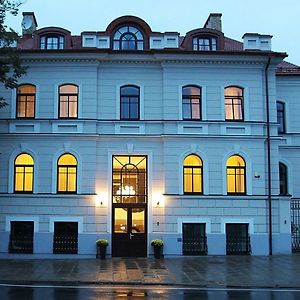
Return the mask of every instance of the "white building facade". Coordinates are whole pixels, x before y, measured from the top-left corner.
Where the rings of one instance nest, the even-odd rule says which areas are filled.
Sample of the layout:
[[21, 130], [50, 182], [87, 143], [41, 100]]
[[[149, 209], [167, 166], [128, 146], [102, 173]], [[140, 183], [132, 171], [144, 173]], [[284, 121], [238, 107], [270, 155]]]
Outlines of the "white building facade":
[[300, 68], [283, 61], [287, 54], [271, 51], [271, 35], [245, 34], [241, 43], [225, 37], [221, 30], [221, 14], [211, 14], [203, 28], [192, 30], [183, 37], [174, 32], [154, 33], [146, 22], [136, 17], [127, 16], [116, 19], [102, 32], [85, 32], [76, 37], [63, 28], [50, 27], [37, 30], [34, 14], [23, 12], [25, 22], [19, 44], [24, 64], [29, 66], [27, 73], [19, 81], [19, 88], [13, 91], [0, 88], [9, 105], [0, 110], [0, 252], [3, 257], [23, 254], [39, 257], [60, 257], [71, 254], [81, 257], [95, 256], [97, 238], [109, 239], [108, 253], [114, 257], [151, 256], [153, 252], [150, 243], [152, 239], [162, 239], [164, 243], [164, 254], [169, 256], [249, 254], [253, 255], [290, 254], [292, 250], [292, 233], [297, 231], [295, 221], [291, 216], [291, 203], [300, 198], [299, 171], [300, 124], [297, 117], [300, 111], [300, 107], [297, 101], [300, 94]]

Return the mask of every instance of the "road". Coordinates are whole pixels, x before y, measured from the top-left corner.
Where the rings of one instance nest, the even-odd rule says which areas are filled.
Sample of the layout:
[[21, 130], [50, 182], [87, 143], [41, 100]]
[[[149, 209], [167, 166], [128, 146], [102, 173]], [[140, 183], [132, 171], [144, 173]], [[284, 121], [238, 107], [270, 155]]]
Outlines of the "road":
[[203, 299], [212, 300], [223, 300], [232, 299], [236, 300], [240, 299], [245, 300], [293, 300], [300, 299], [300, 290], [284, 289], [243, 289], [209, 288], [163, 287], [165, 286], [128, 286], [124, 287], [120, 286], [35, 286], [8, 285], [0, 284], [0, 300], [83, 300], [81, 299], [89, 300], [124, 299], [157, 299], [192, 300], [196, 299], [199, 300]]

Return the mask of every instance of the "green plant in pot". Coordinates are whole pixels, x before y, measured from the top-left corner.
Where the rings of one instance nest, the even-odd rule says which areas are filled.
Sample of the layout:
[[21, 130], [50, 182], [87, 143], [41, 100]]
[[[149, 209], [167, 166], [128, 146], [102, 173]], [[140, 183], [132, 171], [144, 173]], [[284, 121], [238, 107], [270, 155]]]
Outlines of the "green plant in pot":
[[97, 253], [97, 258], [105, 259], [106, 257], [106, 253], [107, 247], [109, 243], [108, 244], [108, 240], [104, 239], [99, 239], [96, 241]]
[[151, 241], [151, 245], [153, 246], [154, 252], [154, 257], [157, 259], [161, 258], [163, 255], [163, 247], [164, 243], [163, 240], [157, 239], [155, 239]]

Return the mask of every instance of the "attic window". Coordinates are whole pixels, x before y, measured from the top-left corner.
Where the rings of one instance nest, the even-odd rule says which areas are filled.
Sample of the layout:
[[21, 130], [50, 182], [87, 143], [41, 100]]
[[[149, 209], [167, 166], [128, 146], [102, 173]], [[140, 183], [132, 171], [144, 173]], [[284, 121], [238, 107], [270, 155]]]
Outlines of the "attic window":
[[193, 38], [193, 50], [200, 51], [216, 51], [217, 49], [217, 39], [216, 37], [204, 36], [201, 36]]
[[113, 37], [113, 50], [143, 50], [144, 48], [144, 37], [141, 31], [137, 28], [133, 26], [123, 26], [116, 30]]
[[52, 34], [48, 35], [41, 36], [40, 41], [40, 48], [43, 49], [53, 50], [56, 49], [64, 49], [64, 37], [59, 35], [50, 35]]

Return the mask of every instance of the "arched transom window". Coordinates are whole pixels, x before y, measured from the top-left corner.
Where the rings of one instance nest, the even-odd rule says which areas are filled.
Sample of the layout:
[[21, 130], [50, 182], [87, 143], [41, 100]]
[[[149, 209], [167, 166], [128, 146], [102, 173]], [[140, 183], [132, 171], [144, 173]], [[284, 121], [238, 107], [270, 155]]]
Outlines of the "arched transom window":
[[14, 191], [17, 192], [28, 193], [32, 193], [33, 191], [33, 187], [34, 165], [34, 161], [32, 157], [28, 154], [26, 153], [22, 153], [16, 157], [14, 167], [14, 176], [15, 180], [14, 185]]
[[188, 156], [184, 159], [183, 171], [184, 177], [184, 193], [187, 194], [202, 194], [203, 192], [203, 175], [202, 162], [201, 158], [196, 155], [193, 154]]
[[236, 121], [243, 121], [244, 118], [243, 113], [243, 100], [244, 102], [243, 90], [242, 88], [233, 86], [228, 86], [230, 87], [226, 87], [224, 92], [225, 96], [225, 119], [231, 121], [229, 120]]
[[144, 37], [142, 33], [139, 29], [134, 26], [133, 26], [128, 25], [120, 27], [114, 34], [113, 39], [113, 50], [143, 50], [144, 48]]
[[246, 192], [246, 180], [245, 182], [246, 165], [244, 159], [238, 155], [234, 155], [230, 157], [229, 157], [227, 161], [226, 167], [227, 171], [227, 193], [230, 194], [245, 194]]
[[67, 153], [61, 156], [58, 160], [57, 169], [57, 192], [60, 193], [76, 193], [77, 191], [77, 161], [75, 157], [71, 154]]

